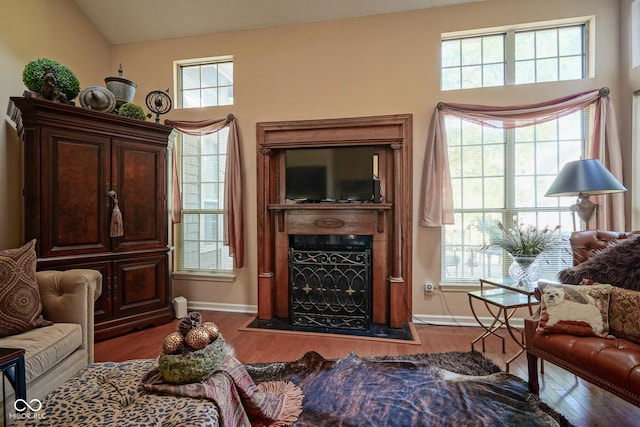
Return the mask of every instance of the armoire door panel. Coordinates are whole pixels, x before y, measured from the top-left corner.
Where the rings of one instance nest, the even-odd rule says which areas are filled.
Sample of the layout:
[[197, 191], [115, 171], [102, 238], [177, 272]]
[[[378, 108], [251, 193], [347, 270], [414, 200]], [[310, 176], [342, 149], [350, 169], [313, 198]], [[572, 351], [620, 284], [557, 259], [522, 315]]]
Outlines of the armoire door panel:
[[168, 297], [166, 277], [167, 271], [166, 255], [162, 256], [148, 257], [123, 261], [114, 261], [114, 279], [113, 287], [118, 296], [119, 305], [113, 308], [121, 315], [133, 315], [147, 311], [162, 308], [167, 304]]
[[42, 196], [41, 200], [42, 218], [46, 220], [42, 227], [42, 233], [40, 237], [39, 256], [45, 257], [108, 252], [110, 244], [106, 230], [108, 224], [107, 220], [106, 189], [109, 171], [105, 154], [109, 149], [109, 139], [84, 134], [46, 129], [43, 133], [43, 141], [46, 141], [46, 149], [41, 150], [43, 173], [41, 177]]
[[124, 235], [113, 240], [113, 252], [131, 250], [132, 245], [138, 249], [143, 248], [157, 248], [166, 246], [166, 226], [167, 220], [164, 214], [166, 202], [165, 191], [166, 184], [164, 176], [165, 166], [165, 151], [162, 147], [115, 140], [112, 147], [112, 166], [113, 186], [118, 195], [124, 226]]

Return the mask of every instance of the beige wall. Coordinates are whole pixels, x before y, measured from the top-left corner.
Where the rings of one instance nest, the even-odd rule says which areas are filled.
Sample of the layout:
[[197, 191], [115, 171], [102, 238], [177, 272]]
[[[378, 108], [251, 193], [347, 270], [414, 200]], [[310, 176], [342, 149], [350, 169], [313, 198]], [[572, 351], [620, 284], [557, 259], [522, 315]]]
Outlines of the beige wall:
[[22, 243], [21, 220], [21, 191], [20, 144], [13, 124], [6, 119], [6, 113], [9, 97], [22, 95], [25, 89], [22, 79], [22, 71], [25, 65], [33, 59], [45, 57], [63, 63], [75, 73], [82, 87], [93, 85], [104, 85], [103, 78], [109, 75], [111, 63], [111, 46], [89, 22], [86, 17], [71, 0], [5, 0], [2, 4], [0, 16], [0, 110], [1, 115], [0, 126], [0, 225], [0, 249], [12, 247]]
[[[70, 7], [56, 14], [58, 22], [72, 18], [75, 28], [68, 30], [67, 38], [77, 32], [91, 50], [60, 50], [59, 59], [82, 72], [81, 76], [95, 84], [122, 63], [126, 77], [137, 83], [136, 102], [144, 106], [144, 96], [151, 90], [170, 88], [173, 97], [173, 60], [225, 55], [234, 55], [235, 106], [173, 111], [164, 117], [187, 120], [223, 117], [232, 112], [239, 119], [244, 169], [247, 244], [246, 267], [238, 272], [235, 282], [214, 282], [203, 280], [174, 280], [174, 295], [182, 295], [200, 307], [245, 309], [257, 305], [256, 228], [256, 122], [409, 113], [414, 116], [414, 218], [417, 217], [419, 182], [428, 123], [433, 107], [440, 101], [506, 105], [535, 102], [584, 90], [609, 86], [618, 107], [622, 87], [620, 63], [619, 46], [619, 0], [537, 0], [491, 0], [473, 4], [378, 16], [146, 43], [113, 46], [109, 64], [104, 62], [111, 50], [87, 25], [80, 34], [77, 21], [84, 22], [70, 1], [55, 1]], [[539, 85], [445, 92], [439, 91], [439, 45], [440, 33], [590, 15], [596, 16], [596, 77], [587, 80]], [[449, 320], [452, 312], [462, 324], [470, 319], [466, 292], [450, 292], [425, 295], [422, 289], [425, 281], [439, 282], [439, 230], [420, 227], [414, 220], [413, 311], [428, 320]], [[23, 91], [18, 75], [25, 61], [38, 53], [26, 54], [12, 43], [11, 47], [21, 53], [17, 58], [8, 57], [12, 65], [6, 74], [13, 81], [0, 83], [0, 101]], [[13, 228], [19, 224], [19, 216], [0, 208], [0, 220], [12, 226], [0, 232], [0, 246], [7, 246], [20, 240]], [[7, 137], [3, 134], [0, 140], [0, 165], [16, 157], [15, 138], [11, 139], [12, 152], [5, 156]], [[0, 184], [10, 192], [8, 200], [15, 204], [19, 197], [19, 190], [2, 173]], [[31, 34], [15, 25], [13, 32], [0, 25], [3, 44], [15, 32]], [[41, 34], [42, 42], [55, 33], [53, 25]], [[26, 14], [25, 6], [19, 6], [18, 14]], [[47, 22], [43, 13], [36, 22]], [[630, 144], [625, 147], [625, 158], [630, 152]], [[1, 53], [2, 63], [9, 54]]]

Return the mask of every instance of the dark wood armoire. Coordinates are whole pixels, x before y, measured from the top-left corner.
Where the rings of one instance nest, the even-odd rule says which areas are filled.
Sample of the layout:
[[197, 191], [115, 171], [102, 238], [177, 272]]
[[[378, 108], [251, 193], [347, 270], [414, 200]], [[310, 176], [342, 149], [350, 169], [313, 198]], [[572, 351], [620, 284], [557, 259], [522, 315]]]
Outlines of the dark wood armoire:
[[[166, 323], [173, 319], [169, 273], [169, 263], [167, 199], [167, 145], [171, 127], [35, 98], [11, 97], [8, 112], [15, 124], [23, 143], [23, 161], [24, 233], [25, 241], [37, 238], [38, 269], [93, 268], [103, 274], [103, 289], [95, 308], [95, 339], [104, 339], [150, 325]], [[123, 232], [121, 236], [111, 237], [110, 228], [116, 197], [122, 218]]]

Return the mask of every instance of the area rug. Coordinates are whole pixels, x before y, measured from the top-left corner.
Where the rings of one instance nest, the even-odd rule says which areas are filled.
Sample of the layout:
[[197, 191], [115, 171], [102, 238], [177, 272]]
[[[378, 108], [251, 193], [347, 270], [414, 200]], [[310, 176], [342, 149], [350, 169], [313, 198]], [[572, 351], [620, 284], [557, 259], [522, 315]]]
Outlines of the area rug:
[[387, 427], [442, 426], [572, 426], [565, 418], [528, 391], [527, 385], [522, 379], [501, 371], [499, 367], [478, 352], [458, 352], [377, 357], [362, 357], [352, 354], [342, 359], [326, 359], [316, 352], [309, 352], [297, 361], [289, 362], [246, 365], [248, 372], [257, 383], [267, 381], [291, 381], [300, 386], [304, 394], [303, 411], [294, 426], [356, 426]]

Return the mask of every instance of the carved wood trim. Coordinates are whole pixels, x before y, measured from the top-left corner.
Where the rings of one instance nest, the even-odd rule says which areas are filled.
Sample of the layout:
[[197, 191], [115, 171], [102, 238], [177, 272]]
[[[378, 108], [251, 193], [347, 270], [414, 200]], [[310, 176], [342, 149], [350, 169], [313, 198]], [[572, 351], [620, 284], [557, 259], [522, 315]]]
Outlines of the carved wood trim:
[[[356, 229], [367, 229], [367, 224], [353, 225], [363, 218], [370, 218], [371, 232], [374, 236], [374, 250], [376, 262], [373, 280], [373, 322], [401, 328], [404, 321], [411, 321], [411, 314], [406, 307], [411, 307], [412, 217], [412, 114], [381, 116], [314, 120], [263, 122], [256, 125], [258, 166], [258, 269], [260, 287], [258, 309], [260, 318], [287, 317], [288, 303], [286, 296], [287, 274], [284, 258], [288, 248], [288, 227], [293, 226], [297, 230], [301, 230], [306, 220], [310, 220], [309, 226], [329, 234], [343, 234]], [[379, 157], [379, 176], [383, 190], [384, 203], [347, 206], [343, 204], [330, 204], [312, 207], [285, 204], [283, 175], [284, 171], [284, 150], [291, 148], [340, 147], [341, 146], [372, 146]], [[266, 272], [274, 272], [267, 278]], [[354, 219], [349, 220], [351, 213]]]

